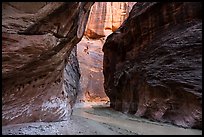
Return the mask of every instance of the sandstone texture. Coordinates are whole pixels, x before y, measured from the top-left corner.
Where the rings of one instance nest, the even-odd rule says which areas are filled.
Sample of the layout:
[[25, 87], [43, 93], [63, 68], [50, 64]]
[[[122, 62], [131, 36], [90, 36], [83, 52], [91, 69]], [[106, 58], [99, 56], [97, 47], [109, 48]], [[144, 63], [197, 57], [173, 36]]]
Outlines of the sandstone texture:
[[137, 2], [95, 2], [91, 9], [90, 15], [88, 21], [85, 33], [86, 36], [93, 39], [98, 39], [102, 37], [104, 37], [108, 35], [117, 29], [123, 22], [128, 16], [130, 11], [132, 8], [132, 6]]
[[78, 49], [77, 51], [80, 69], [81, 76], [80, 81], [80, 89], [79, 93], [77, 97], [77, 101], [82, 102], [92, 102], [109, 101], [109, 99], [106, 94], [105, 94], [103, 85], [104, 81], [103, 72], [103, 55], [102, 48], [104, 43], [107, 36], [118, 28], [128, 16], [130, 11], [132, 7], [135, 2], [95, 2], [91, 9], [87, 25], [85, 32], [85, 35], [81, 41], [77, 44]]
[[83, 37], [81, 41], [77, 44], [77, 56], [79, 63], [81, 76], [80, 79], [80, 91], [78, 92], [77, 101], [82, 102], [92, 102], [109, 101], [108, 97], [107, 96], [104, 91], [103, 82], [104, 82], [103, 71], [103, 56], [102, 47], [105, 41], [103, 40], [105, 39], [100, 39], [96, 40], [88, 39], [85, 37]]
[[24, 12], [27, 13], [31, 13], [33, 14], [37, 12], [47, 4], [47, 2], [26, 2], [22, 4], [22, 2], [6, 2], [8, 3], [4, 2], [7, 4], [8, 4], [14, 8]]
[[103, 48], [104, 54], [103, 68], [104, 78], [105, 79], [104, 86], [106, 93], [110, 99], [111, 107], [117, 110], [148, 118], [148, 119], [166, 122], [185, 127], [202, 128], [202, 21], [201, 17], [202, 11], [202, 4], [198, 2], [161, 2], [139, 2], [134, 5], [129, 16], [119, 28], [107, 38]]
[[27, 122], [44, 121], [51, 121], [68, 120], [72, 111], [72, 107], [77, 94], [79, 78], [78, 64], [76, 58], [76, 49], [72, 49], [82, 38], [88, 18], [92, 2], [70, 2], [34, 3], [19, 3], [2, 3], [2, 83], [3, 87], [2, 100], [2, 124], [5, 125]]

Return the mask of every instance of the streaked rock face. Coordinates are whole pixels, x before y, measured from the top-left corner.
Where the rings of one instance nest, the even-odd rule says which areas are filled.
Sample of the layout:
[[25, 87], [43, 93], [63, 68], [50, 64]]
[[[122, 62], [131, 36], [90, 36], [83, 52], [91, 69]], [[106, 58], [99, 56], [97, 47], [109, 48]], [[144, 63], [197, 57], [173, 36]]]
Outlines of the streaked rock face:
[[85, 37], [77, 44], [78, 48], [77, 52], [78, 56], [79, 63], [81, 75], [80, 84], [81, 89], [78, 95], [78, 97], [77, 101], [84, 102], [92, 102], [105, 101], [109, 101], [109, 99], [106, 95], [104, 91], [103, 85], [104, 81], [103, 74], [103, 56], [102, 47], [107, 36], [118, 28], [128, 16], [130, 10], [135, 2], [95, 2], [91, 9], [91, 10], [88, 22], [85, 33]]
[[109, 99], [105, 93], [104, 90], [103, 84], [104, 80], [103, 73], [103, 56], [102, 47], [104, 43], [104, 40], [100, 39], [96, 40], [90, 40], [84, 37], [83, 37], [81, 41], [77, 44], [77, 56], [79, 63], [81, 76], [80, 81], [80, 90], [77, 97], [77, 102], [92, 102], [109, 101]]
[[201, 20], [202, 8], [201, 3], [195, 2], [161, 3], [157, 2], [149, 3], [138, 3], [133, 6], [133, 8], [127, 20], [121, 25], [119, 29], [109, 36], [106, 41], [103, 48], [104, 54], [104, 77], [105, 81], [104, 86], [106, 93], [110, 99], [111, 105], [114, 109], [159, 121], [168, 122], [185, 127], [202, 128], [202, 43], [202, 18]]
[[93, 6], [92, 7], [89, 18], [85, 33], [85, 35], [89, 37], [90, 38], [96, 39], [107, 36], [118, 28], [128, 16], [130, 11], [132, 8], [132, 6], [137, 2], [95, 2]]
[[76, 97], [76, 93], [78, 89], [78, 83], [80, 75], [78, 69], [76, 57], [74, 57], [76, 53], [76, 49], [72, 49], [82, 38], [88, 18], [91, 7], [93, 3], [79, 2], [71, 2], [67, 3], [61, 2], [53, 2], [46, 5], [42, 3], [42, 7], [39, 11], [39, 6], [33, 9], [31, 14], [25, 8], [27, 4], [21, 3], [22, 5], [15, 5], [15, 3], [3, 3], [2, 8], [2, 83], [3, 87], [2, 108], [2, 121], [3, 125], [18, 123], [40, 121], [52, 121], [67, 120], [70, 115], [72, 106]]

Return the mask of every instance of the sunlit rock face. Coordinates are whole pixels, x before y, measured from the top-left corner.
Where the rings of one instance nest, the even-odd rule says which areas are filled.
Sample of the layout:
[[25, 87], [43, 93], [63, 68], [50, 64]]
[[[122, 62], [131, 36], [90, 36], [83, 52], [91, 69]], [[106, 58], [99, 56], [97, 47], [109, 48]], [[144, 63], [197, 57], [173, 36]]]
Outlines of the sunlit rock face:
[[77, 102], [94, 102], [109, 101], [109, 99], [105, 93], [104, 90], [103, 84], [104, 80], [103, 73], [103, 56], [102, 47], [104, 43], [104, 40], [100, 39], [96, 40], [86, 39], [88, 38], [83, 37], [81, 41], [77, 44], [77, 57], [79, 61], [80, 71], [81, 75], [80, 80], [80, 90], [77, 97]]
[[96, 39], [107, 36], [118, 28], [128, 16], [130, 11], [132, 8], [132, 6], [137, 2], [94, 2], [96, 3], [92, 6], [89, 18], [86, 29], [85, 34], [87, 36], [90, 38]]
[[106, 94], [105, 94], [103, 85], [104, 81], [103, 72], [103, 55], [102, 48], [105, 40], [107, 36], [118, 28], [128, 16], [130, 11], [130, 10], [135, 2], [95, 2], [91, 9], [90, 15], [88, 21], [85, 33], [85, 37], [77, 44], [78, 49], [77, 51], [80, 69], [81, 76], [80, 81], [80, 92], [79, 92], [77, 101], [82, 102], [90, 102], [109, 101], [109, 99]]
[[[3, 87], [2, 100], [2, 124], [4, 125], [27, 122], [42, 121], [56, 121], [69, 119], [73, 104], [77, 94], [79, 78], [78, 63], [76, 59], [76, 49], [72, 49], [82, 38], [88, 18], [91, 7], [93, 3], [79, 2], [70, 2], [66, 3], [62, 2], [43, 3], [43, 2], [30, 5], [26, 3], [17, 4], [13, 3], [3, 3], [2, 6], [2, 83]], [[30, 6], [32, 9], [28, 10]]]
[[111, 107], [117, 110], [145, 117], [154, 120], [173, 123], [173, 124], [185, 127], [202, 128], [202, 41], [202, 18], [201, 20], [202, 8], [201, 3], [197, 2], [184, 2], [166, 3], [154, 2], [148, 3], [138, 2], [133, 7], [127, 20], [121, 25], [119, 29], [109, 36], [106, 41], [103, 48], [104, 54], [104, 85], [105, 91], [110, 99]]

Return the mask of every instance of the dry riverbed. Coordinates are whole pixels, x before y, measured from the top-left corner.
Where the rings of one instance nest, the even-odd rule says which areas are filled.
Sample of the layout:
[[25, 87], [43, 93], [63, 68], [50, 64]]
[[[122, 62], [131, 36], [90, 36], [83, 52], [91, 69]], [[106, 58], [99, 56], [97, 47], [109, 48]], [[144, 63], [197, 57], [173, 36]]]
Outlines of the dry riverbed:
[[145, 119], [115, 111], [107, 106], [109, 104], [100, 103], [102, 104], [90, 103], [83, 103], [85, 104], [80, 103], [75, 105], [73, 113], [69, 121], [53, 122], [39, 122], [19, 124], [6, 126], [2, 126], [2, 134], [5, 135], [153, 135], [151, 134], [157, 135], [161, 134], [168, 135], [201, 135], [203, 131], [194, 129], [187, 129], [163, 123], [155, 122], [150, 121]]

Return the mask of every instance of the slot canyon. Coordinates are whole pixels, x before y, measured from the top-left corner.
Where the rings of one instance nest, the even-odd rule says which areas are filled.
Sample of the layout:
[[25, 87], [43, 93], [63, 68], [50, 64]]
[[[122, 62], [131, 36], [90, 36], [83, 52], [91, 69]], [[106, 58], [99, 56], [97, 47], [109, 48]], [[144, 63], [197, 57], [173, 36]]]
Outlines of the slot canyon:
[[2, 135], [9, 135], [123, 135], [202, 135], [202, 10], [202, 2], [197, 2], [2, 2]]

